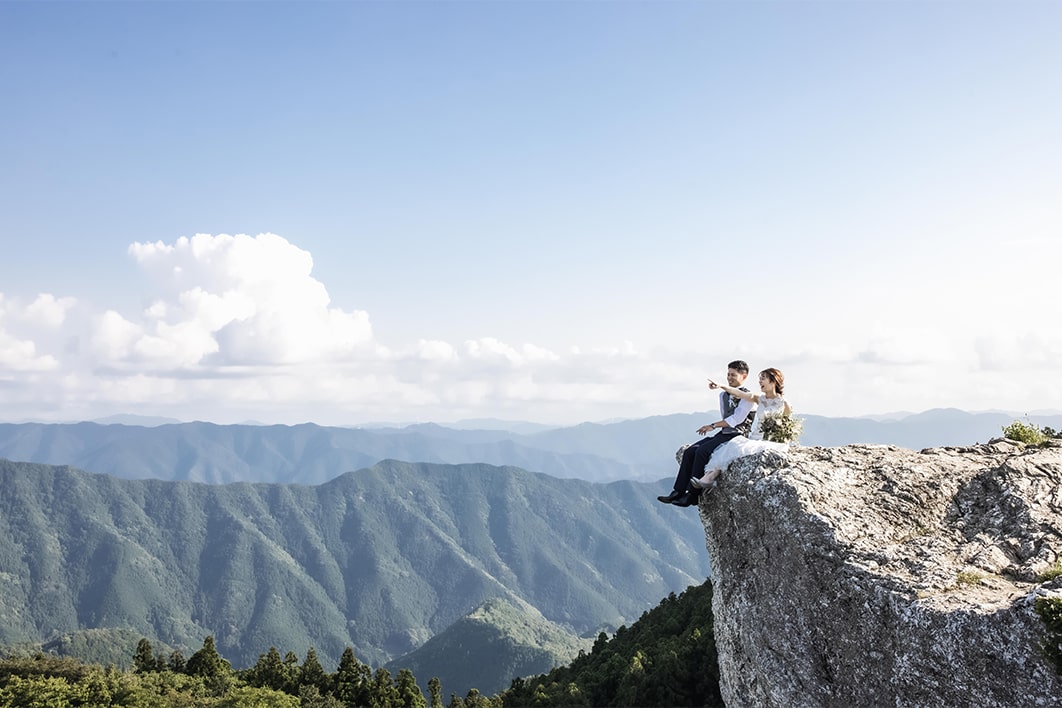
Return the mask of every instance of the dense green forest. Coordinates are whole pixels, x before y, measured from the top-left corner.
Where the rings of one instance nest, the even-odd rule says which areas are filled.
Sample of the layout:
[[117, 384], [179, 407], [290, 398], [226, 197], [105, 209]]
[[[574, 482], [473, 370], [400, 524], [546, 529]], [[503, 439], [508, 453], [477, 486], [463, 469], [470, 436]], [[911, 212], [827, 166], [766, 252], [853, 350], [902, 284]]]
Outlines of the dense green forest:
[[213, 635], [205, 637], [202, 647], [186, 659], [180, 651], [160, 651], [147, 639], [138, 640], [128, 670], [41, 653], [0, 659], [0, 708], [136, 707], [141, 708], [344, 708], [352, 706], [382, 708], [494, 708], [532, 706], [721, 706], [717, 659], [712, 632], [711, 585], [708, 581], [677, 596], [673, 593], [629, 627], [622, 627], [610, 638], [602, 632], [589, 653], [583, 653], [569, 665], [532, 678], [515, 678], [507, 691], [489, 697], [472, 688], [460, 695], [451, 692], [446, 703], [439, 678], [430, 679], [426, 698], [410, 669], [399, 669], [394, 677], [385, 667], [374, 670], [356, 658], [352, 647], [345, 648], [335, 672], [326, 671], [313, 647], [301, 659], [291, 650], [283, 655], [273, 646], [250, 668], [237, 670], [217, 651]]
[[569, 665], [530, 679], [515, 679], [510, 688], [500, 696], [506, 708], [592, 706], [722, 706], [711, 606], [712, 588], [710, 580], [701, 585], [689, 588], [678, 596], [673, 593], [629, 627], [621, 627], [611, 639], [602, 632], [589, 654], [582, 654]]
[[[356, 660], [350, 646], [344, 650], [336, 674], [326, 674], [316, 651], [311, 648], [302, 661], [290, 650], [283, 655], [273, 647], [248, 669], [233, 671], [229, 662], [219, 656], [212, 636], [189, 662], [180, 651], [136, 637], [127, 630], [96, 630], [89, 633], [100, 646], [126, 641], [125, 653], [117, 664], [132, 669], [123, 673], [105, 658], [84, 664], [72, 658], [57, 658], [69, 642], [58, 642], [21, 650], [21, 657], [0, 661], [0, 707], [29, 705], [202, 706], [233, 705], [384, 706], [427, 705], [416, 695], [441, 696], [439, 678], [420, 684], [412, 677], [418, 666], [405, 670], [391, 662], [390, 669], [397, 674], [398, 703], [388, 681], [392, 675], [386, 668], [374, 671]], [[612, 639], [601, 633], [589, 655], [584, 652], [569, 666], [532, 679], [516, 680], [509, 691], [489, 699], [471, 685], [492, 693], [498, 689], [490, 678], [501, 671], [494, 663], [512, 666], [513, 651], [546, 651], [552, 636], [540, 634], [537, 625], [519, 625], [530, 634], [512, 648], [462, 630], [447, 643], [448, 662], [461, 666], [448, 672], [447, 688], [465, 696], [450, 699], [447, 706], [528, 705], [659, 705], [718, 705], [717, 673], [711, 632], [710, 587], [707, 583], [670, 596], [629, 628], [621, 627]], [[493, 603], [468, 621], [488, 632], [525, 618], [505, 603]], [[488, 615], [514, 613], [503, 622]], [[22, 677], [5, 686], [5, 679], [11, 675]], [[509, 670], [507, 684], [517, 672]]]
[[[186, 659], [179, 651], [157, 654], [148, 639], [140, 639], [135, 649], [130, 671], [44, 654], [0, 659], [0, 708], [136, 707], [141, 708], [343, 708], [349, 706], [385, 708], [443, 708], [442, 687], [437, 677], [429, 681], [429, 698], [425, 698], [410, 670], [402, 669], [393, 677], [386, 668], [373, 669], [357, 660], [350, 646], [345, 649], [335, 672], [326, 672], [312, 647], [301, 660], [290, 650], [282, 657], [274, 646], [250, 668], [236, 671], [217, 651], [213, 636], [207, 636], [201, 648]], [[453, 708], [488, 708], [501, 705], [500, 698], [488, 699], [473, 689], [463, 697], [452, 694], [446, 706]]]

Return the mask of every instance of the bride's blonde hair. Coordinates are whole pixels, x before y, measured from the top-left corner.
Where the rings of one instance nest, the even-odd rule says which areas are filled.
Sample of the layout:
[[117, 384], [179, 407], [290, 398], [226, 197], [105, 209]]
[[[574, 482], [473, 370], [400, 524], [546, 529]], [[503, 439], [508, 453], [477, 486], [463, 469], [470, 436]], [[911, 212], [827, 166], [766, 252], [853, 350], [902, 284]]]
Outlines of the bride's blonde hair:
[[775, 386], [778, 394], [782, 394], [784, 387], [784, 375], [779, 369], [772, 367], [760, 372], [758, 375], [767, 377]]

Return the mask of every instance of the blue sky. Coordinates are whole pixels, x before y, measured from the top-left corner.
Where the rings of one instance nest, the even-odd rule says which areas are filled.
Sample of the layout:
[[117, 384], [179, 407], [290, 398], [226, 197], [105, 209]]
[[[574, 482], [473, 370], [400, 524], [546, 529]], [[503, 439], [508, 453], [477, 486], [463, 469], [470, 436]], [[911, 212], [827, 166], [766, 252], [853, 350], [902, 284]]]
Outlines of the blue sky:
[[1062, 409], [1062, 337], [1053, 323], [1062, 240], [1062, 47], [1062, 4], [1009, 2], [43, 2], [0, 2], [0, 237], [8, 256], [0, 260], [0, 420], [66, 420], [132, 413], [218, 421], [355, 423], [494, 417], [564, 423], [710, 409], [704, 382], [734, 357], [783, 369], [797, 411], [839, 416], [946, 407], [1024, 411]]

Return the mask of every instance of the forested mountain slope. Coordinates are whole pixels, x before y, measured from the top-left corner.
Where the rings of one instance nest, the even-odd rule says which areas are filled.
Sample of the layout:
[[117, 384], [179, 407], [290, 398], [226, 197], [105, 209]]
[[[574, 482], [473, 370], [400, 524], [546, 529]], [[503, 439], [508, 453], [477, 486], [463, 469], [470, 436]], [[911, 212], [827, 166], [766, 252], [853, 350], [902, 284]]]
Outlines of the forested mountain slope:
[[495, 694], [509, 687], [512, 680], [517, 677], [537, 675], [570, 662], [581, 651], [590, 649], [592, 640], [580, 638], [548, 621], [532, 608], [519, 607], [504, 599], [492, 599], [426, 642], [422, 647], [389, 663], [387, 668], [396, 673], [404, 668], [412, 671], [427, 694], [429, 678], [435, 677], [462, 696], [472, 687], [487, 695]]
[[61, 467], [0, 461], [0, 644], [44, 641], [82, 628], [125, 627], [172, 647], [197, 647], [207, 633], [216, 636], [219, 650], [237, 666], [248, 665], [272, 644], [302, 652], [312, 644], [323, 658], [335, 662], [346, 645], [352, 646], [361, 660], [377, 665], [408, 652], [493, 597], [529, 603], [549, 619], [582, 634], [625, 624], [669, 593], [703, 581], [708, 572], [703, 530], [695, 515], [655, 502], [656, 486], [633, 482], [596, 484], [487, 465], [439, 465], [384, 462], [316, 486], [242, 483], [223, 485], [124, 479]]
[[724, 705], [720, 694], [718, 657], [714, 639], [711, 582], [706, 582], [677, 595], [671, 594], [629, 626], [621, 627], [612, 637], [601, 632], [590, 650], [569, 663], [542, 675], [516, 680], [501, 696], [506, 708], [571, 708], [575, 706], [683, 706], [712, 707]]

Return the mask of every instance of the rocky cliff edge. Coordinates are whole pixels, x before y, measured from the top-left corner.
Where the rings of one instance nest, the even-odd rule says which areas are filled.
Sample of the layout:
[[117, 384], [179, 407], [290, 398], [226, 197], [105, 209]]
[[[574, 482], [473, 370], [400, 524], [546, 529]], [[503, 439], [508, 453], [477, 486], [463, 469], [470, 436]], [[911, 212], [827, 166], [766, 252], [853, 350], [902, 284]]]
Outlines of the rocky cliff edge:
[[1062, 677], [1039, 649], [1047, 637], [1046, 624], [1033, 608], [1036, 597], [1062, 598], [1062, 577], [1044, 581], [1062, 560], [1062, 445], [1036, 449], [1001, 439], [979, 446], [912, 451], [890, 446], [797, 447], [785, 454], [766, 452], [733, 462], [712, 493], [702, 496], [699, 508], [713, 569], [713, 609], [723, 697], [728, 706], [1062, 706]]

